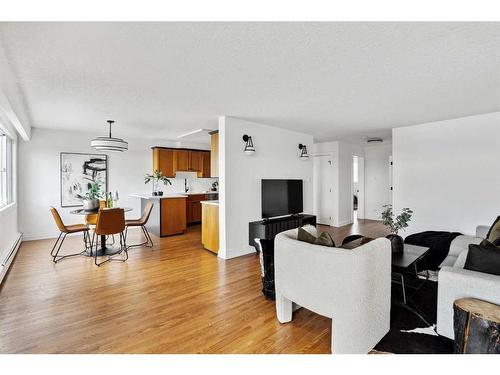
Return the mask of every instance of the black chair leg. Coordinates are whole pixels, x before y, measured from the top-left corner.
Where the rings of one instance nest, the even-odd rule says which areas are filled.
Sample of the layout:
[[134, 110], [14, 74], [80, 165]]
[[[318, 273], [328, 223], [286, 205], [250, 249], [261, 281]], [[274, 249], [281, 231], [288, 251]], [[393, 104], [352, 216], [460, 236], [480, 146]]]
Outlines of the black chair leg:
[[[53, 256], [53, 263], [57, 263], [67, 258], [81, 255], [87, 250], [86, 248], [82, 251], [78, 253], [71, 254], [60, 256], [58, 256], [60, 250], [68, 233], [64, 233], [61, 240], [60, 239], [59, 245], [57, 248], [57, 250]], [[85, 235], [86, 237], [86, 232], [83, 233], [84, 237], [84, 241], [86, 244]], [[60, 235], [57, 239], [59, 240]], [[51, 254], [52, 256], [52, 251]]]
[[154, 244], [150, 236], [149, 232], [145, 226], [142, 226], [143, 231], [147, 239], [147, 241], [150, 243], [146, 246], [153, 247], [154, 245]]

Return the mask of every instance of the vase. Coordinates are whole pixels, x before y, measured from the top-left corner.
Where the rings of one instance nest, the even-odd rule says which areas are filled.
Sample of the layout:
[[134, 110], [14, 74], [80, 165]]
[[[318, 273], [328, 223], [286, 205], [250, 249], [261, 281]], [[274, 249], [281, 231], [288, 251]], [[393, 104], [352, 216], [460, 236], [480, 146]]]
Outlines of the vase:
[[86, 211], [94, 211], [98, 209], [99, 207], [99, 200], [97, 199], [83, 199], [83, 209]]
[[396, 234], [390, 234], [385, 237], [391, 241], [391, 248], [393, 252], [403, 252], [404, 250], [404, 242], [402, 237]]

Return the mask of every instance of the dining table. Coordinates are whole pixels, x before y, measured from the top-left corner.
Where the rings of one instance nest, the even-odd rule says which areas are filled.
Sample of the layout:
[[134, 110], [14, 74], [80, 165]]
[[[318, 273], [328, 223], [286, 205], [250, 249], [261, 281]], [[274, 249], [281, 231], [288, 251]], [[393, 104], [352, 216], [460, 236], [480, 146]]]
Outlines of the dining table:
[[[106, 235], [100, 235], [100, 246], [97, 252], [97, 256], [102, 256], [107, 255], [107, 256], [116, 254], [122, 250], [119, 246], [114, 246], [106, 243]], [[86, 210], [81, 208], [74, 210], [70, 211], [70, 214], [79, 215], [84, 216], [97, 215], [100, 209], [94, 210]], [[90, 256], [94, 256], [92, 249], [88, 250], [82, 255]], [[127, 207], [113, 207], [116, 208], [120, 208], [124, 210], [124, 212], [129, 212], [134, 209]]]

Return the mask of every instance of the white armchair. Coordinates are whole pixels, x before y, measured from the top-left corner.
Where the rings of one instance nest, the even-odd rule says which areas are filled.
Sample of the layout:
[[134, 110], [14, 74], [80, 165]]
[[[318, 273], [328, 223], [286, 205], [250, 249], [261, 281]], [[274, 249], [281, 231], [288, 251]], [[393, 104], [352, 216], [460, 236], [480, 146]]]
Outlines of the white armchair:
[[367, 353], [383, 338], [390, 328], [391, 284], [391, 248], [390, 241], [384, 238], [379, 238], [352, 250], [314, 245], [297, 240], [297, 229], [279, 233], [275, 239], [275, 277], [277, 318], [282, 323], [291, 322], [294, 303], [326, 317], [332, 318], [332, 353]]

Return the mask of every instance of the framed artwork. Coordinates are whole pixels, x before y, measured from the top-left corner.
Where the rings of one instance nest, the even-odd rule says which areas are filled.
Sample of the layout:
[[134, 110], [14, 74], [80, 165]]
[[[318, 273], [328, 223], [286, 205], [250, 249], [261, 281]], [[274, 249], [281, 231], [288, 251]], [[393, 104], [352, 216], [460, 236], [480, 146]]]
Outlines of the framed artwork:
[[89, 189], [91, 182], [98, 180], [101, 182], [104, 191], [108, 191], [108, 164], [107, 155], [101, 154], [92, 154], [78, 153], [60, 152], [60, 178], [61, 200], [61, 207], [73, 207], [82, 206], [82, 199]]

